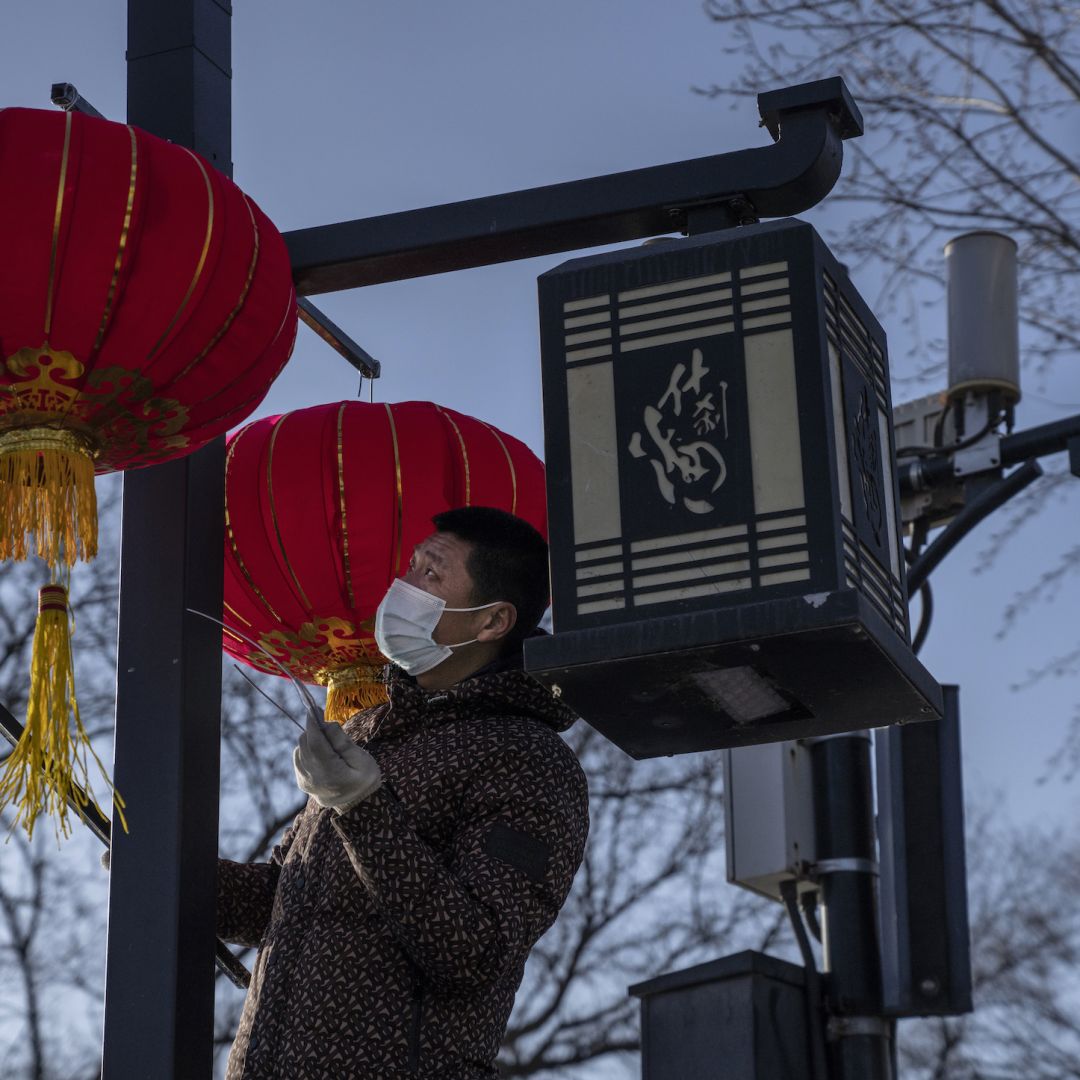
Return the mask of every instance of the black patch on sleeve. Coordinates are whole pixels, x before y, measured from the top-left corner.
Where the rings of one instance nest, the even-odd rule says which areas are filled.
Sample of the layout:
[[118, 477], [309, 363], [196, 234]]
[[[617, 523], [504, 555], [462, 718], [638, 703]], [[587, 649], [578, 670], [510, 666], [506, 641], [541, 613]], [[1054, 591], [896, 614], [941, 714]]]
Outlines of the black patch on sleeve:
[[544, 880], [549, 857], [547, 845], [531, 836], [502, 824], [494, 824], [485, 837], [484, 846], [485, 853], [506, 863], [525, 873], [531, 880], [539, 882]]

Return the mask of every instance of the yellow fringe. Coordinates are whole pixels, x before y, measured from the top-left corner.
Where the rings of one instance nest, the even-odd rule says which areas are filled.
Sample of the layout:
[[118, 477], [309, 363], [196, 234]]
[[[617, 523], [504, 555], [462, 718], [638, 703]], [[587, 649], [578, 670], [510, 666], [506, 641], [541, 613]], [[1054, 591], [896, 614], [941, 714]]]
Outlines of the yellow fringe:
[[325, 673], [320, 682], [325, 680], [328, 690], [325, 712], [326, 720], [343, 724], [355, 713], [383, 703], [388, 699], [385, 684], [382, 680], [382, 668], [366, 664], [357, 664], [334, 669]]
[[[21, 824], [30, 839], [36, 819], [42, 812], [53, 816], [57, 838], [70, 835], [68, 812], [71, 807], [83, 819], [83, 809], [92, 803], [100, 813], [101, 808], [89, 788], [91, 758], [111, 791], [121, 825], [127, 833], [123, 799], [114, 789], [103, 764], [94, 751], [80, 717], [74, 690], [74, 674], [70, 640], [71, 626], [65, 587], [53, 584], [39, 590], [39, 613], [32, 644], [31, 681], [25, 730], [17, 746], [5, 762], [0, 780], [0, 806], [17, 805], [18, 809], [12, 828]], [[74, 722], [69, 726], [69, 712]]]
[[70, 567], [77, 559], [90, 560], [97, 554], [97, 514], [92, 450], [81, 436], [69, 430], [34, 428], [0, 433], [0, 555], [0, 559], [24, 560], [32, 554], [39, 555], [53, 571], [60, 566]]

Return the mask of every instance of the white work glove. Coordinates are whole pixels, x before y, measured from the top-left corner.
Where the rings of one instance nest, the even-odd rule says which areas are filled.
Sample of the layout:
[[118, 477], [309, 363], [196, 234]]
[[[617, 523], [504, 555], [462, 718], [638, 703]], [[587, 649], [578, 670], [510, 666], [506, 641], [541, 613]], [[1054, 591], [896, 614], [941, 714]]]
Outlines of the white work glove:
[[328, 723], [309, 711], [306, 726], [293, 753], [294, 770], [299, 788], [312, 797], [324, 808], [329, 807], [341, 814], [372, 795], [382, 783], [382, 777], [378, 764], [370, 753], [352, 741], [337, 723]]

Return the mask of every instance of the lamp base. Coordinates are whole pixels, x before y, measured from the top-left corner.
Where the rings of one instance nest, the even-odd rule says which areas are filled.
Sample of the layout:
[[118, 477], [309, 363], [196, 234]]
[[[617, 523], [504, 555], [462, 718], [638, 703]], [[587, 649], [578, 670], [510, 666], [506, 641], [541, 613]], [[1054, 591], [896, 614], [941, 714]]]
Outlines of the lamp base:
[[942, 689], [867, 600], [852, 589], [535, 637], [525, 642], [525, 669], [627, 754], [637, 759], [811, 737], [941, 717]]

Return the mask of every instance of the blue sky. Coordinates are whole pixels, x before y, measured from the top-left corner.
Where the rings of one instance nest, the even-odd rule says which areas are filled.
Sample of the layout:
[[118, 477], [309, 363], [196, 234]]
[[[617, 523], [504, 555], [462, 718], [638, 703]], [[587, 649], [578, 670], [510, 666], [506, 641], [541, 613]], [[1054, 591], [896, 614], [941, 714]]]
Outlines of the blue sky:
[[[708, 22], [696, 0], [544, 0], [461, 0], [453, 5], [408, 0], [352, 2], [263, 0], [236, 4], [233, 21], [234, 75], [233, 111], [235, 178], [283, 230], [392, 211], [763, 144], [752, 102], [732, 109], [690, 91], [726, 77], [722, 31]], [[1080, 786], [1036, 782], [1064, 735], [1080, 691], [1074, 680], [1046, 681], [1018, 693], [1009, 689], [1031, 669], [1075, 643], [1076, 581], [999, 639], [1003, 608], [1014, 593], [1030, 584], [1038, 566], [1066, 547], [1080, 496], [1080, 484], [1012, 543], [988, 573], [973, 574], [989, 528], [967, 540], [934, 576], [936, 617], [922, 660], [940, 680], [961, 683], [968, 787], [1001, 794], [1017, 820], [1066, 824], [1075, 818]], [[535, 279], [561, 256], [370, 288], [316, 300], [383, 364], [384, 377], [374, 388], [378, 400], [430, 399], [495, 423], [543, 453]], [[46, 107], [52, 81], [72, 81], [103, 113], [124, 119], [125, 0], [6, 0], [0, 42], [0, 104]], [[294, 357], [256, 416], [356, 395], [355, 373], [303, 328]], [[1022, 428], [1080, 411], [1080, 376], [1060, 370], [1029, 382], [1018, 420]], [[902, 327], [886, 322], [894, 362], [905, 353]], [[897, 402], [938, 388], [895, 382]], [[941, 331], [940, 306], [926, 310], [930, 338]], [[842, 220], [828, 207], [803, 216], [816, 223]]]

